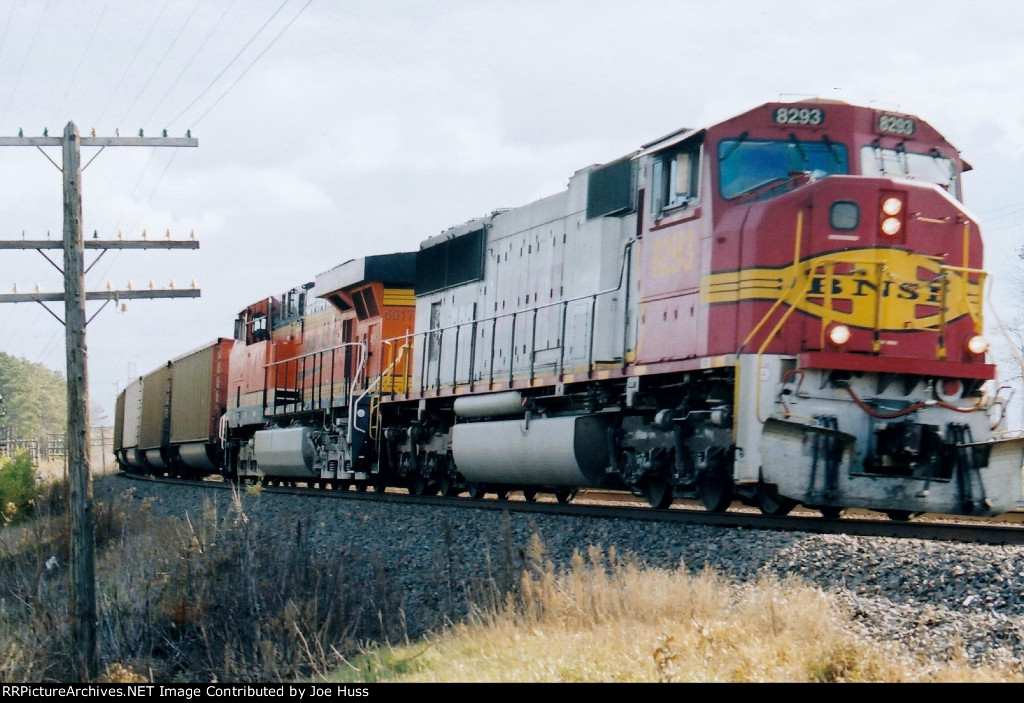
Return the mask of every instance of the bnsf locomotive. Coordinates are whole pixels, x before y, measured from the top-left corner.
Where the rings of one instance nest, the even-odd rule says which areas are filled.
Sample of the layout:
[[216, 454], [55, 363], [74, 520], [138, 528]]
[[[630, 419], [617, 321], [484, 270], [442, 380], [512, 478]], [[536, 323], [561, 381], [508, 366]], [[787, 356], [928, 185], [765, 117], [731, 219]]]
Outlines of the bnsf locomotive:
[[586, 487], [630, 490], [662, 509], [678, 497], [698, 497], [709, 510], [722, 511], [737, 499], [781, 515], [799, 503], [833, 517], [848, 507], [875, 509], [898, 519], [922, 512], [992, 515], [1022, 507], [1022, 439], [1000, 436], [1006, 398], [995, 390], [983, 332], [983, 245], [978, 223], [962, 203], [961, 174], [970, 168], [936, 130], [917, 117], [831, 101], [766, 104], [712, 126], [670, 133], [617, 160], [577, 171], [564, 191], [519, 208], [495, 211], [423, 241], [418, 251], [353, 259], [317, 276], [315, 281], [249, 306], [238, 315], [233, 336], [176, 359], [129, 385], [117, 398], [117, 456], [125, 470], [380, 490], [399, 485], [414, 493], [555, 495], [564, 502]]

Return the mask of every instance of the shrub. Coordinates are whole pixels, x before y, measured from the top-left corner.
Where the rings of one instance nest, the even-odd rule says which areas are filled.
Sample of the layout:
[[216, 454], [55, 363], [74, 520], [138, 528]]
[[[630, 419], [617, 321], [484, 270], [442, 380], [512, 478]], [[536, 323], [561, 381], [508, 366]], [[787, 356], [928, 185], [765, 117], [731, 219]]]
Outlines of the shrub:
[[0, 465], [0, 527], [21, 519], [32, 505], [36, 495], [36, 474], [31, 462], [30, 456], [25, 451], [18, 454], [13, 458]]

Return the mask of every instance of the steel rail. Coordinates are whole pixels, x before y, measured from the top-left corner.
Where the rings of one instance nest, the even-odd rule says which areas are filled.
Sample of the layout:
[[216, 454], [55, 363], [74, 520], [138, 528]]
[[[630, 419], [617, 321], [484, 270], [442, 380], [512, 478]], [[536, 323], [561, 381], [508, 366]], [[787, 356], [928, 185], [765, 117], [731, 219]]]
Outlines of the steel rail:
[[[581, 492], [574, 503], [562, 504], [551, 498], [530, 502], [520, 499], [473, 499], [465, 497], [448, 498], [405, 494], [394, 488], [385, 493], [327, 490], [294, 486], [261, 487], [262, 492], [308, 497], [376, 501], [461, 509], [491, 510], [601, 519], [612, 519], [687, 525], [858, 536], [1003, 545], [1024, 545], [1024, 526], [1018, 521], [1024, 517], [1013, 514], [1002, 520], [927, 515], [913, 520], [901, 521], [865, 516], [848, 516], [832, 519], [810, 515], [766, 516], [752, 510], [735, 509], [718, 514], [677, 504], [668, 509], [658, 510], [648, 507], [627, 494], [616, 494], [600, 491]], [[215, 480], [195, 481], [121, 473], [122, 478], [159, 483], [196, 486], [212, 490], [229, 490], [239, 485], [229, 481]]]

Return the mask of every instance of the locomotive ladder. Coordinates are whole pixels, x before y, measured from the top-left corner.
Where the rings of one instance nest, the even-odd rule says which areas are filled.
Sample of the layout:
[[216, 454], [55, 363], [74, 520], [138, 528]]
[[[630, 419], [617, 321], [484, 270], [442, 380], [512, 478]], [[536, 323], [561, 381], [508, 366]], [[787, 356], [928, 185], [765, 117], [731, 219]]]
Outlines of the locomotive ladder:
[[[954, 466], [956, 477], [957, 492], [961, 510], [968, 514], [977, 506], [989, 506], [980, 471], [985, 462], [980, 453], [986, 451], [985, 447], [973, 446], [973, 438], [969, 424], [951, 423], [947, 426], [949, 445], [953, 448]], [[980, 500], [975, 500], [975, 482], [977, 486], [977, 496]]]
[[[839, 489], [839, 469], [843, 453], [843, 445], [835, 435], [826, 435], [815, 432], [812, 436], [812, 460], [807, 494], [812, 496], [815, 492], [819, 460], [823, 463], [823, 486], [821, 492], [822, 497], [827, 501], [831, 501], [837, 497]], [[818, 426], [838, 431], [838, 419], [834, 416], [822, 415], [816, 417]]]

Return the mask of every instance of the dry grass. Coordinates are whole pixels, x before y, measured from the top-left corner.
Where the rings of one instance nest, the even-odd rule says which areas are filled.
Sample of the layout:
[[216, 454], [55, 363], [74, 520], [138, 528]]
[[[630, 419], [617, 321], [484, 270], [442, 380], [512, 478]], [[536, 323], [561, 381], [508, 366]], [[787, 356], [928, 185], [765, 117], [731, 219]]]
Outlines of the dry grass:
[[[181, 521], [155, 517], [151, 500], [135, 501], [130, 490], [112, 505], [96, 504], [98, 647], [104, 681], [219, 681], [242, 682], [297, 680], [323, 674], [342, 660], [338, 651], [355, 651], [358, 641], [402, 639], [399, 631], [383, 631], [374, 603], [386, 601], [391, 584], [358, 584], [353, 581], [360, 559], [315, 554], [308, 540], [308, 528], [298, 521], [289, 536], [265, 534], [245, 516], [245, 501], [255, 499], [237, 491], [227, 510], [207, 504]], [[59, 500], [50, 514], [43, 511], [17, 529], [0, 531], [0, 681], [71, 681], [70, 610], [66, 564], [67, 522]], [[372, 574], [372, 564], [362, 570]]]
[[854, 634], [845, 615], [823, 591], [800, 582], [765, 578], [753, 584], [735, 585], [708, 570], [693, 574], [683, 570], [648, 569], [593, 548], [586, 559], [578, 555], [570, 568], [559, 574], [542, 556], [542, 546], [533, 540], [534, 565], [523, 572], [518, 589], [501, 600], [479, 603], [472, 619], [410, 646], [371, 651], [335, 673], [335, 681], [449, 682], [789, 682], [1023, 681], [1019, 673], [971, 669], [962, 663], [917, 662], [896, 649], [865, 641]]
[[[969, 668], [964, 662], [917, 662], [895, 648], [857, 638], [846, 616], [825, 593], [801, 582], [770, 579], [738, 586], [709, 571], [651, 569], [595, 547], [564, 569], [556, 569], [536, 536], [522, 550], [506, 532], [498, 540], [488, 574], [455, 574], [450, 553], [438, 553], [436, 569], [455, 624], [415, 642], [407, 640], [400, 585], [372, 555], [314, 552], [301, 520], [289, 535], [267, 534], [247, 518], [246, 505], [261, 498], [259, 490], [237, 491], [228, 506], [205, 505], [181, 520], [157, 518], [150, 499], [136, 500], [131, 490], [114, 502], [96, 504], [98, 640], [104, 682], [268, 681], [292, 680], [486, 682], [1023, 681], [1018, 673]], [[72, 671], [67, 571], [67, 525], [63, 485], [37, 498], [32, 520], [0, 530], [0, 681], [67, 681]]]

